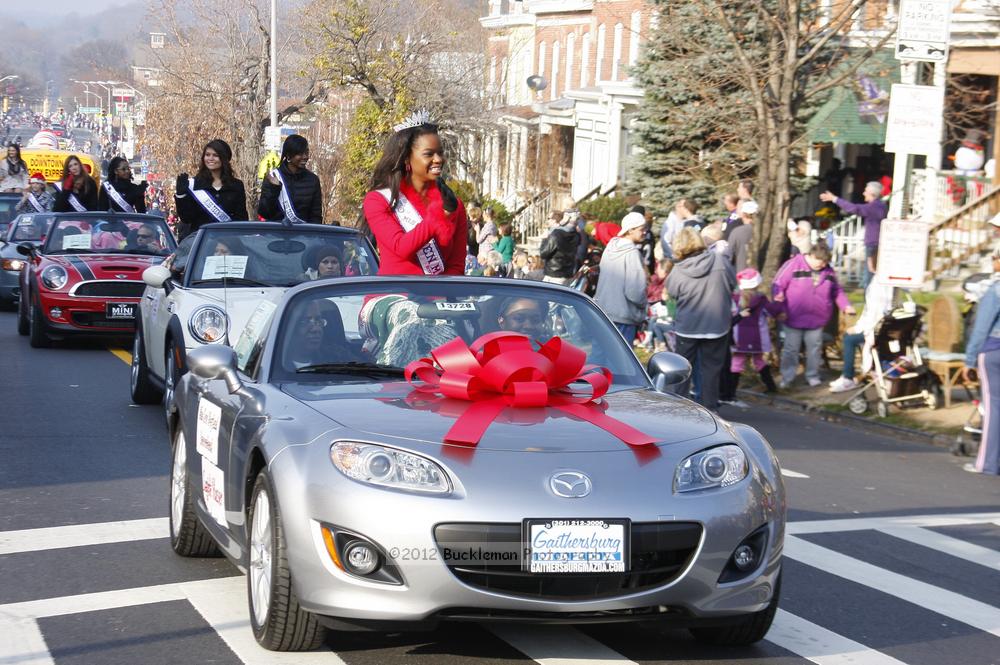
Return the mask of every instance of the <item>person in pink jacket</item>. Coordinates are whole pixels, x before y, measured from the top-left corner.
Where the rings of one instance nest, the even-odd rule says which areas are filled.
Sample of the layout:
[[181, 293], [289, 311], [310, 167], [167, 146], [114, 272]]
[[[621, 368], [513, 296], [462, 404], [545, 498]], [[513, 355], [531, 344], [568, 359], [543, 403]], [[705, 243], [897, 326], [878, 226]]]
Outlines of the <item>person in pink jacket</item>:
[[831, 254], [826, 244], [815, 244], [807, 254], [797, 255], [781, 266], [772, 284], [772, 294], [775, 302], [784, 303], [786, 318], [784, 329], [785, 337], [781, 355], [781, 379], [778, 387], [785, 388], [791, 384], [797, 373], [800, 348], [805, 344], [806, 358], [806, 378], [810, 386], [820, 386], [819, 367], [822, 349], [822, 331], [832, 314], [835, 305], [848, 314], [854, 315], [855, 310], [849, 303], [835, 272], [829, 265]]

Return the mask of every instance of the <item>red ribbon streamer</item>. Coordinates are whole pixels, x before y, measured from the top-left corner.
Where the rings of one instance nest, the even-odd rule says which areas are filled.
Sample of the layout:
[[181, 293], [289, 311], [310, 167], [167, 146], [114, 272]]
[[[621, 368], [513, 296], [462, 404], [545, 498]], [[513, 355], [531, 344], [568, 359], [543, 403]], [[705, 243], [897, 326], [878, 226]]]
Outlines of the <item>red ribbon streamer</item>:
[[[405, 369], [405, 379], [419, 392], [438, 394], [442, 397], [472, 402], [456, 414], [457, 419], [444, 437], [445, 442], [475, 446], [492, 422], [507, 408], [540, 408], [551, 407], [603, 429], [630, 446], [647, 446], [656, 442], [652, 437], [604, 413], [597, 402], [610, 388], [613, 377], [607, 368], [586, 364], [586, 352], [554, 336], [536, 351], [527, 336], [509, 332], [495, 332], [481, 336], [470, 346], [458, 337], [432, 350], [431, 357], [409, 363]], [[583, 382], [586, 386], [572, 387], [574, 382]]]

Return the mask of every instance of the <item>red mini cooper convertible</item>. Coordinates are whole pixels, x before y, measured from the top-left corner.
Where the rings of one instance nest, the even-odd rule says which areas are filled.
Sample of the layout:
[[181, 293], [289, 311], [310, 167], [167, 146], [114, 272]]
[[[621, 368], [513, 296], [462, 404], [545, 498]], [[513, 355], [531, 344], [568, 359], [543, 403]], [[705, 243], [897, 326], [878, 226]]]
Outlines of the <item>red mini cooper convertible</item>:
[[67, 213], [56, 215], [44, 244], [40, 249], [30, 244], [19, 245], [17, 250], [31, 259], [22, 271], [18, 315], [18, 333], [29, 336], [32, 347], [47, 347], [53, 339], [76, 335], [109, 335], [128, 336], [134, 333], [136, 312], [145, 287], [141, 274], [147, 267], [160, 262], [177, 247], [165, 221], [160, 217], [138, 214], [90, 213]]

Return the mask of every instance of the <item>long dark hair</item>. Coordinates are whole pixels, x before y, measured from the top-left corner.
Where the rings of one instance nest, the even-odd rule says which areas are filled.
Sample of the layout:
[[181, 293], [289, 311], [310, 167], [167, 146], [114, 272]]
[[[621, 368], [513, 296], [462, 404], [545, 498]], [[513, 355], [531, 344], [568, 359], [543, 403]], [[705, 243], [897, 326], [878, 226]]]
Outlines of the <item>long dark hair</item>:
[[[77, 155], [71, 154], [66, 159], [64, 163], [61, 181], [64, 182], [69, 175], [69, 164], [74, 160], [79, 163], [81, 172], [80, 179], [83, 183], [80, 190], [81, 194], [88, 195], [96, 189], [96, 183], [89, 173], [84, 165]], [[74, 187], [75, 189], [75, 183], [80, 180], [75, 180]]]
[[210, 171], [205, 165], [204, 159], [205, 153], [208, 149], [212, 149], [219, 157], [221, 162], [221, 179], [224, 184], [230, 184], [236, 181], [231, 164], [233, 154], [231, 148], [228, 143], [221, 139], [213, 139], [204, 146], [198, 170], [196, 177], [211, 183], [213, 179]]
[[127, 163], [127, 159], [121, 156], [115, 156], [109, 163], [107, 170], [107, 179], [109, 183], [113, 183], [117, 181], [118, 178], [116, 173], [119, 166], [122, 162]]
[[27, 172], [27, 163], [22, 159], [20, 146], [16, 143], [10, 142], [6, 148], [14, 148], [16, 152], [16, 157], [12, 168], [8, 170], [11, 175], [19, 174], [23, 168]]
[[383, 146], [383, 153], [375, 168], [371, 184], [371, 190], [389, 188], [391, 193], [390, 206], [394, 208], [398, 201], [400, 184], [406, 175], [406, 160], [411, 153], [415, 140], [422, 136], [431, 134], [438, 135], [438, 125], [428, 123], [414, 127], [401, 130], [392, 134]]

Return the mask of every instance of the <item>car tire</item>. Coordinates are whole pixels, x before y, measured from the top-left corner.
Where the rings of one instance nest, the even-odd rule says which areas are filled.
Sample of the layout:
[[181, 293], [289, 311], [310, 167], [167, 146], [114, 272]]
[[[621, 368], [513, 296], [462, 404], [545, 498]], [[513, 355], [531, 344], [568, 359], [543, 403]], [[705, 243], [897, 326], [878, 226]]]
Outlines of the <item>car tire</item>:
[[257, 475], [251, 495], [250, 509], [247, 522], [247, 580], [248, 602], [251, 625], [256, 639], [261, 646], [271, 651], [301, 651], [314, 650], [325, 642], [326, 630], [318, 621], [316, 616], [302, 609], [298, 602], [291, 579], [281, 517], [272, 484], [265, 469]]
[[194, 509], [194, 500], [190, 491], [190, 483], [187, 468], [187, 453], [186, 444], [182, 429], [178, 427], [173, 441], [170, 487], [169, 521], [171, 546], [176, 554], [186, 557], [202, 557], [218, 555], [219, 551], [208, 531], [199, 520]]
[[168, 428], [170, 427], [176, 387], [181, 375], [176, 362], [177, 354], [177, 349], [173, 340], [169, 340], [166, 347], [164, 367], [164, 380], [163, 403], [164, 413]]
[[17, 331], [20, 336], [27, 336], [29, 333], [30, 327], [27, 310], [26, 296], [22, 295], [18, 300], [17, 307]]
[[130, 372], [130, 392], [133, 403], [138, 404], [157, 404], [163, 397], [163, 392], [154, 385], [150, 377], [150, 372], [147, 362], [142, 327], [137, 326], [133, 342], [131, 367]]
[[29, 325], [29, 343], [32, 348], [47, 348], [51, 346], [51, 340], [45, 331], [45, 326], [44, 317], [41, 312], [41, 305], [36, 301], [32, 304]]
[[736, 646], [744, 646], [756, 643], [765, 637], [770, 628], [779, 605], [781, 585], [781, 572], [779, 572], [770, 603], [764, 610], [742, 617], [738, 621], [728, 624], [713, 626], [690, 628], [689, 632], [700, 642], [717, 645]]

